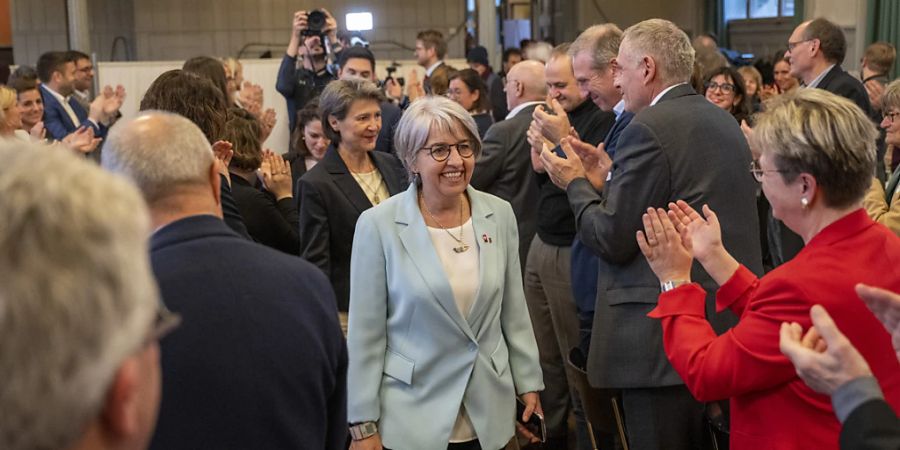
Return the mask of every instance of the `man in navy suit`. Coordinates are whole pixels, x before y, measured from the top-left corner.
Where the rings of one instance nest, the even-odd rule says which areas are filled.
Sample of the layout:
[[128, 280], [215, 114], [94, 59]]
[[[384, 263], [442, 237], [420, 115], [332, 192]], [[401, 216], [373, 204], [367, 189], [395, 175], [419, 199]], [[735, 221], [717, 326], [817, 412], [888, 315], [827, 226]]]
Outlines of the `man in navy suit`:
[[124, 89], [113, 90], [109, 87], [91, 103], [88, 112], [73, 97], [76, 79], [76, 67], [73, 53], [52, 51], [41, 55], [37, 63], [37, 71], [41, 82], [40, 89], [44, 107], [44, 124], [48, 137], [57, 140], [61, 140], [81, 127], [90, 127], [95, 137], [105, 137], [109, 120], [116, 115], [124, 99]]
[[308, 262], [241, 238], [222, 221], [218, 164], [202, 131], [187, 119], [170, 113], [149, 112], [115, 126], [108, 137], [102, 156], [102, 166], [130, 178], [140, 189], [149, 205], [154, 233], [151, 238], [151, 262], [165, 304], [183, 316], [183, 327], [160, 343], [164, 382], [158, 425], [150, 446], [157, 449], [238, 448], [289, 448], [344, 449], [347, 443], [346, 392], [347, 349], [339, 325], [334, 295], [324, 274]]

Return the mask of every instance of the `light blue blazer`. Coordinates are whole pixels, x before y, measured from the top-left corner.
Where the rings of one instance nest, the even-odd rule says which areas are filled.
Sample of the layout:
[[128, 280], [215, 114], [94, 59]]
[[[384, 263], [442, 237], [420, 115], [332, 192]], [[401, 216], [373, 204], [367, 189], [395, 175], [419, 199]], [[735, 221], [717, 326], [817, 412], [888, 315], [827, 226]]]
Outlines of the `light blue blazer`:
[[413, 184], [409, 189], [364, 212], [357, 222], [352, 252], [349, 318], [348, 422], [377, 421], [383, 445], [396, 450], [445, 450], [461, 404], [465, 406], [483, 449], [501, 449], [514, 434], [515, 395], [544, 389], [537, 348], [524, 297], [519, 260], [516, 218], [508, 202], [468, 187], [477, 242], [479, 253], [480, 266], [478, 295], [467, 319], [459, 312], [444, 270], [430, 238], [417, 202], [417, 187]]

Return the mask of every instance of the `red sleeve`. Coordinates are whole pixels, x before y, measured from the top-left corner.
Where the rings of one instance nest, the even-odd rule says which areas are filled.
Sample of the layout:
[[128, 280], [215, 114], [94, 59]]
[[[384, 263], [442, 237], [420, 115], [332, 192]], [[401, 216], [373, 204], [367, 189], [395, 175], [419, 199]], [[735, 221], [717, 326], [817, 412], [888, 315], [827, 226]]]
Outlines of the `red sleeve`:
[[746, 308], [738, 324], [726, 333], [717, 337], [704, 314], [705, 292], [698, 284], [686, 285], [662, 294], [657, 307], [647, 315], [662, 320], [664, 346], [667, 356], [694, 396], [700, 401], [719, 400], [780, 385], [796, 377], [793, 366], [779, 350], [779, 332], [782, 321], [797, 321], [806, 328], [809, 324], [809, 305], [804, 294], [794, 286], [783, 284], [773, 286], [759, 285], [752, 297], [742, 301], [737, 297], [730, 297], [742, 302]]
[[748, 269], [744, 265], [740, 265], [733, 275], [721, 286], [716, 295], [716, 308], [717, 312], [721, 312], [729, 308], [738, 317], [742, 316], [749, 300], [759, 285], [759, 279]]

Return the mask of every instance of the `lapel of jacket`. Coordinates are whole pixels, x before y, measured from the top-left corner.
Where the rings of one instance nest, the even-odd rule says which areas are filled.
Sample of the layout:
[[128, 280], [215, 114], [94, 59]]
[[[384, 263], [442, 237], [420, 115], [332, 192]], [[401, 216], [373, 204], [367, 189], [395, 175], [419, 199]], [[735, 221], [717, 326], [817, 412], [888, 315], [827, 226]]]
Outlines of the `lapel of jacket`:
[[470, 186], [467, 190], [471, 205], [473, 226], [475, 233], [475, 237], [479, 252], [479, 287], [475, 302], [469, 314], [467, 321], [478, 338], [486, 328], [482, 325], [489, 319], [491, 309], [490, 307], [498, 291], [503, 289], [503, 283], [506, 273], [504, 264], [500, 264], [501, 250], [504, 246], [501, 241], [501, 237], [498, 233], [494, 212], [477, 191]]
[[332, 175], [333, 181], [338, 188], [355, 208], [360, 213], [370, 208], [372, 205], [350, 172], [341, 158], [335, 145], [331, 145], [326, 152], [320, 164], [324, 165], [326, 170]]
[[460, 329], [465, 335], [474, 341], [475, 337], [469, 324], [459, 311], [454, 298], [452, 291], [441, 262], [435, 250], [418, 205], [418, 191], [415, 184], [411, 184], [405, 192], [399, 195], [403, 196], [401, 204], [398, 206], [394, 221], [399, 226], [398, 235], [405, 249], [425, 283], [429, 288], [437, 302], [450, 318]]
[[889, 206], [893, 198], [894, 191], [897, 189], [898, 183], [900, 183], [900, 165], [894, 172], [893, 172], [888, 181], [885, 189], [886, 201]]
[[60, 101], [45, 87], [41, 86], [42, 100], [45, 104], [45, 108], [52, 108], [56, 109], [58, 114], [63, 121], [70, 125], [70, 129], [76, 129], [77, 125], [73, 123], [68, 113]]
[[844, 71], [840, 65], [834, 65], [825, 75], [816, 87], [820, 89], [827, 90], [827, 87]]
[[394, 155], [386, 154], [376, 151], [371, 151], [370, 155], [375, 166], [380, 173], [387, 187], [388, 191], [391, 196], [403, 191], [406, 187], [404, 185], [405, 179], [398, 172]]

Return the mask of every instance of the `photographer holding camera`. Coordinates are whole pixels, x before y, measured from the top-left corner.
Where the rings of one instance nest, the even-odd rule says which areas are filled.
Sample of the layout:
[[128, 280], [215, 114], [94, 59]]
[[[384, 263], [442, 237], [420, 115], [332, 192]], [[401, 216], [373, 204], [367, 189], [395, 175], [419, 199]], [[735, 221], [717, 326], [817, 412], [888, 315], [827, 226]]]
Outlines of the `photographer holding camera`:
[[278, 73], [275, 89], [286, 98], [290, 130], [294, 128], [296, 120], [296, 111], [303, 108], [308, 101], [318, 96], [329, 82], [337, 78], [329, 64], [343, 48], [337, 37], [337, 22], [325, 8], [311, 11], [298, 11], [294, 13], [292, 27], [291, 38]]

